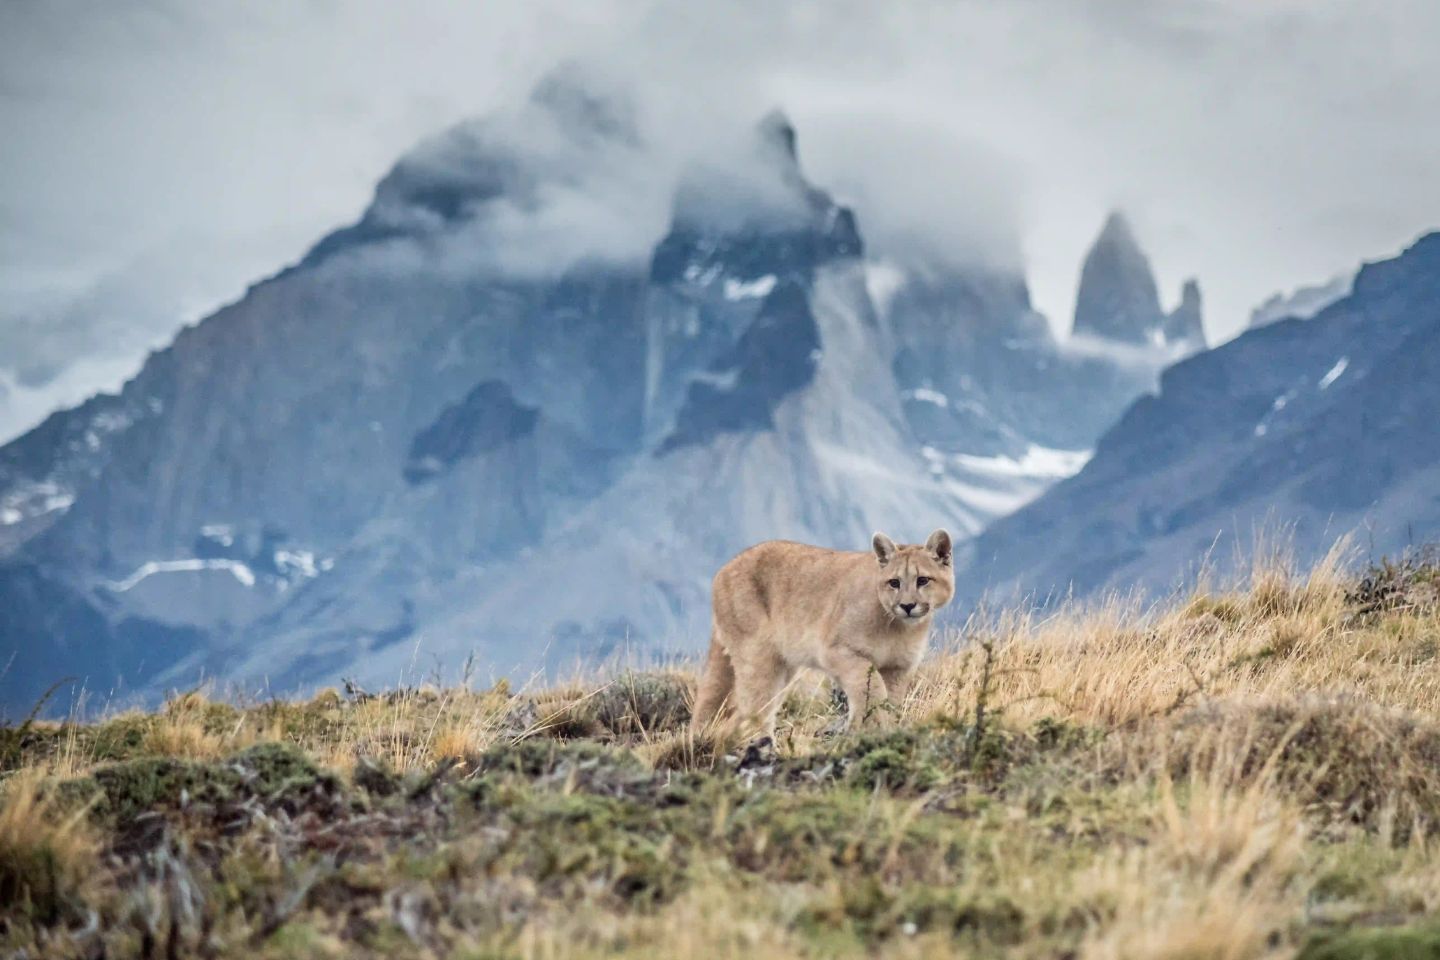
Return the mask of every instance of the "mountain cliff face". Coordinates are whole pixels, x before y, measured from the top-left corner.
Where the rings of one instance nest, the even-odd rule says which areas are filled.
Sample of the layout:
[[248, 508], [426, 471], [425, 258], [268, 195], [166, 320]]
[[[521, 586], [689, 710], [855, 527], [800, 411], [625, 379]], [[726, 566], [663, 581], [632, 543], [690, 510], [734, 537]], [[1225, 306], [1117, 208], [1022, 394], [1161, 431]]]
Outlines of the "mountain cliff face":
[[1440, 359], [1440, 234], [1430, 234], [1395, 259], [1365, 266], [1356, 277], [1352, 291], [1308, 319], [1280, 319], [1168, 369], [1162, 377], [1160, 394], [1140, 399], [1101, 441], [1087, 467], [1012, 516], [999, 520], [971, 545], [965, 580], [972, 590], [1049, 595], [1136, 586], [1158, 592], [1173, 587], [1195, 572], [1187, 566], [1197, 556], [1210, 556], [1221, 573], [1253, 547], [1257, 531], [1290, 534], [1300, 562], [1314, 561], [1344, 533], [1355, 533], [1358, 546], [1378, 557], [1433, 538], [1440, 529], [1440, 382], [1434, 374]]
[[1184, 284], [1180, 306], [1168, 315], [1162, 310], [1151, 266], [1135, 238], [1127, 218], [1117, 212], [1110, 215], [1084, 261], [1072, 330], [1077, 337], [1098, 339], [1125, 346], [1169, 350], [1175, 357], [1205, 348], [1199, 286], [1193, 279]]
[[802, 175], [793, 128], [779, 115], [767, 117], [729, 163], [696, 163], [676, 191], [670, 221], [642, 258], [582, 249], [542, 270], [524, 259], [527, 241], [560, 242], [552, 232], [515, 230], [553, 198], [586, 190], [591, 169], [621, 170], [643, 147], [624, 102], [597, 95], [563, 77], [543, 83], [520, 116], [467, 123], [418, 147], [394, 166], [359, 221], [322, 239], [303, 260], [175, 338], [121, 392], [56, 415], [0, 452], [0, 641], [18, 653], [0, 683], [3, 704], [26, 707], [53, 681], [71, 674], [103, 700], [210, 677], [279, 689], [346, 677], [386, 685], [420, 666], [457, 664], [471, 653], [492, 673], [518, 675], [623, 651], [640, 659], [701, 646], [708, 631], [708, 579], [728, 555], [757, 540], [784, 537], [848, 548], [864, 545], [876, 527], [913, 539], [939, 524], [969, 535], [1080, 466], [1097, 435], [1149, 382], [1126, 365], [1066, 352], [1031, 307], [1023, 278], [983, 268], [868, 260], [857, 217]]
[[1178, 345], [1183, 352], [1194, 352], [1205, 348], [1206, 342], [1203, 328], [1202, 299], [1198, 281], [1190, 279], [1183, 283], [1180, 302], [1174, 310], [1167, 314], [1162, 328], [1162, 335], [1165, 343]]

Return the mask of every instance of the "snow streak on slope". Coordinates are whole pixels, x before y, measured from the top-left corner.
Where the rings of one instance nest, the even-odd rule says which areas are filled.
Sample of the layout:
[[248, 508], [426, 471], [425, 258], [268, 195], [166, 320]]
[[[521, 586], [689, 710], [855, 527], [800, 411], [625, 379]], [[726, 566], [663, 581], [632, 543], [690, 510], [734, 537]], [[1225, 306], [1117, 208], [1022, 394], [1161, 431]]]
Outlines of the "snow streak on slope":
[[1005, 455], [981, 456], [962, 454], [945, 454], [929, 446], [921, 447], [932, 474], [943, 479], [946, 490], [972, 510], [972, 524], [963, 531], [968, 535], [978, 534], [989, 521], [1009, 514], [1029, 503], [1055, 483], [1077, 473], [1092, 455], [1092, 451], [1059, 450], [1030, 444], [1018, 458]]
[[246, 587], [254, 587], [256, 580], [255, 575], [248, 566], [237, 561], [222, 559], [180, 559], [165, 561], [150, 561], [143, 565], [125, 579], [107, 584], [110, 589], [117, 593], [127, 592], [146, 579], [156, 574], [192, 572], [208, 570], [228, 570], [240, 584]]

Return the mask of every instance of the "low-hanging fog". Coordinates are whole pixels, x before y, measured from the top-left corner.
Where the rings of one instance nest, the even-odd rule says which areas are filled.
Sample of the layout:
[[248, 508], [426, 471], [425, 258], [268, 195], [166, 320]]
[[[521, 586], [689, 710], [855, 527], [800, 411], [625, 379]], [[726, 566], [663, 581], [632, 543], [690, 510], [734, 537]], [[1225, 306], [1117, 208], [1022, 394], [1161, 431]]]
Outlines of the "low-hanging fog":
[[[856, 207], [871, 248], [1025, 266], [1038, 307], [1063, 331], [1068, 325], [1081, 256], [1108, 209], [1123, 206], [1154, 263], [1167, 301], [1190, 274], [1201, 278], [1211, 339], [1237, 334], [1254, 306], [1275, 290], [1327, 279], [1439, 225], [1440, 81], [1440, 6], [1415, 0], [1377, 6], [1337, 0], [1172, 0], [1088, 0], [677, 4], [653, 2], [347, 3], [246, 4], [149, 2], [9, 4], [0, 8], [0, 442], [97, 389], [113, 389], [177, 329], [298, 256], [324, 232], [356, 218], [389, 165], [423, 139], [469, 117], [490, 116], [539, 154], [575, 163], [574, 175], [509, 225], [506, 270], [547, 270], [577, 256], [641, 257], [664, 226], [676, 179], [691, 162], [736, 148], [742, 128], [778, 106], [795, 122], [807, 175]], [[566, 62], [624, 102], [636, 141], [600, 154], [570, 156], [529, 123], [521, 106], [537, 80]]]

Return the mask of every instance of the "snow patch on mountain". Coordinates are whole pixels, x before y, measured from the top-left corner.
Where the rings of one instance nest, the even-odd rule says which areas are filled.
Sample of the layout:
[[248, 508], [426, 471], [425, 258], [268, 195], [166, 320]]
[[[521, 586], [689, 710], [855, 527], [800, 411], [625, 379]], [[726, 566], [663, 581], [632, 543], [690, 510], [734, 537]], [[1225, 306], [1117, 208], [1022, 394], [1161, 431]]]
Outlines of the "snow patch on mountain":
[[724, 295], [727, 300], [740, 300], [762, 298], [766, 297], [775, 287], [778, 278], [773, 274], [768, 274], [751, 281], [744, 281], [732, 278], [727, 278], [724, 283]]
[[1093, 454], [1092, 450], [1064, 450], [1047, 448], [1032, 443], [1020, 457], [1014, 458], [1005, 456], [979, 457], [960, 454], [953, 457], [956, 463], [971, 472], [996, 476], [1033, 478], [1054, 481], [1073, 475], [1081, 469]]
[[1348, 367], [1349, 361], [1348, 356], [1342, 356], [1327, 372], [1318, 383], [1319, 389], [1326, 390], [1338, 380], [1344, 373]]
[[904, 270], [892, 262], [886, 261], [871, 261], [866, 263], [866, 282], [867, 290], [878, 314], [883, 317], [888, 316], [892, 300], [905, 284], [907, 276]]
[[186, 559], [146, 562], [124, 579], [106, 583], [107, 588], [116, 593], [127, 592], [149, 577], [159, 574], [180, 573], [214, 570], [229, 571], [236, 581], [247, 588], [256, 585], [255, 573], [244, 563], [227, 559]]
[[927, 387], [919, 387], [913, 389], [902, 391], [901, 395], [903, 399], [930, 404], [943, 409], [949, 408], [950, 404], [948, 396], [945, 394]]
[[62, 513], [70, 509], [75, 501], [74, 493], [54, 482], [49, 480], [17, 486], [0, 498], [0, 525], [14, 525], [49, 514]]
[[1093, 451], [1053, 449], [1031, 443], [1019, 456], [996, 455], [986, 456], [942, 452], [930, 446], [922, 447], [921, 453], [927, 462], [930, 473], [971, 510], [975, 522], [964, 532], [971, 534], [978, 533], [990, 517], [1004, 516], [1021, 508], [1055, 483], [1077, 473], [1091, 457]]

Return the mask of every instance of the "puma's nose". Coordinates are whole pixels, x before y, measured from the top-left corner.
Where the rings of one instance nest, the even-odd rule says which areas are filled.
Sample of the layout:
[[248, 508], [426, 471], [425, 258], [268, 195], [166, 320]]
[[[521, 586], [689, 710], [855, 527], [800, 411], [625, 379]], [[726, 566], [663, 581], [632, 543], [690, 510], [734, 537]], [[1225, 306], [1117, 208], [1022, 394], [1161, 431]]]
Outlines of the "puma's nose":
[[907, 616], [911, 614], [917, 604], [915, 603], [900, 603], [899, 606]]

